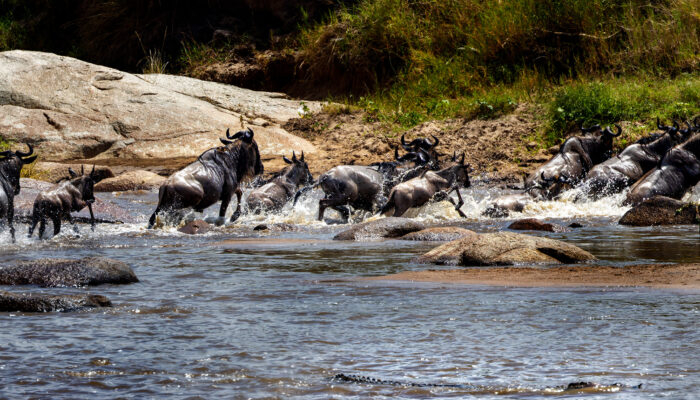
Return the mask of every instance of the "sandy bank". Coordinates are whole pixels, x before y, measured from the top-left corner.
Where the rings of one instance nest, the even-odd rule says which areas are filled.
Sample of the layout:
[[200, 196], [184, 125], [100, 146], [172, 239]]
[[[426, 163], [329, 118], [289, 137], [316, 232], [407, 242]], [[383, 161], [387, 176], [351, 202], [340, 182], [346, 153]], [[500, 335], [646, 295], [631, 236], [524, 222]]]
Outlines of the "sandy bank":
[[546, 268], [524, 267], [507, 267], [473, 268], [450, 270], [438, 270], [408, 271], [384, 276], [367, 278], [367, 280], [385, 280], [486, 285], [523, 287], [555, 287], [616, 286], [641, 286], [659, 288], [671, 288], [700, 289], [700, 263], [691, 263], [687, 264], [665, 264], [635, 265], [623, 267], [601, 266], [566, 266]]

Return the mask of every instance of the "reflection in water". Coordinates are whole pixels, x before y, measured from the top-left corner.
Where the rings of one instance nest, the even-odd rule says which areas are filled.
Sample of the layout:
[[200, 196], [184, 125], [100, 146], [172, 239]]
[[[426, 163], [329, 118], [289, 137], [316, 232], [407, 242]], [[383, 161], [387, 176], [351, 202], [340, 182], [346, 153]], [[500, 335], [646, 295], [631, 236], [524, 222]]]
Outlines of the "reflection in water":
[[[614, 398], [692, 398], [697, 392], [700, 370], [698, 358], [700, 293], [641, 289], [526, 289], [391, 282], [349, 282], [347, 278], [427, 268], [409, 261], [436, 244], [393, 241], [358, 243], [335, 242], [329, 239], [347, 226], [331, 226], [315, 221], [317, 193], [313, 193], [298, 206], [275, 216], [245, 216], [241, 221], [200, 236], [186, 236], [173, 229], [145, 230], [146, 219], [155, 205], [155, 193], [144, 196], [105, 196], [123, 208], [134, 210], [139, 224], [100, 225], [94, 235], [84, 228], [79, 238], [69, 230], [45, 242], [18, 237], [18, 244], [9, 244], [9, 235], [0, 233], [0, 264], [23, 258], [105, 256], [130, 263], [142, 282], [132, 285], [49, 289], [30, 287], [21, 291], [55, 293], [89, 292], [108, 296], [116, 307], [98, 311], [38, 314], [0, 313], [0, 377], [2, 397], [21, 398], [49, 394], [51, 398], [112, 397], [191, 397], [355, 398], [498, 397], [572, 396], [555, 387], [579, 380], [645, 386], [640, 390], [621, 390]], [[696, 227], [630, 228], [615, 224], [624, 207], [553, 202], [526, 209], [525, 215], [546, 216], [565, 225], [576, 219], [585, 227], [562, 233], [537, 233], [577, 244], [614, 266], [641, 262], [700, 261]], [[469, 219], [458, 223], [479, 232], [503, 229], [511, 221], [482, 218], [480, 212], [497, 193], [477, 188], [465, 191]], [[339, 383], [331, 378], [339, 373], [365, 375], [387, 380], [441, 383], [446, 385], [427, 387]], [[416, 218], [433, 222], [452, 218], [450, 205], [435, 204], [416, 211]], [[294, 223], [292, 231], [267, 233], [253, 230], [255, 224]], [[607, 392], [584, 391], [574, 395], [609, 399]]]

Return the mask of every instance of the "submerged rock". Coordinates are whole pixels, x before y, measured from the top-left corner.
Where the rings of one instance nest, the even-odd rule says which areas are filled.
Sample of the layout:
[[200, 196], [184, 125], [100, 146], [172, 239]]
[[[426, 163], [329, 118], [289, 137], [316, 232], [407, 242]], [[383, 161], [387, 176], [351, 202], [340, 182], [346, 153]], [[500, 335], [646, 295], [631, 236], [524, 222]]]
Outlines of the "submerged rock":
[[417, 258], [416, 261], [420, 263], [447, 264], [469, 266], [509, 265], [524, 263], [572, 263], [597, 259], [592, 254], [573, 245], [557, 240], [509, 232], [498, 232], [474, 235], [444, 244], [432, 250]]
[[478, 234], [470, 230], [458, 227], [436, 227], [434, 228], [429, 228], [407, 234], [399, 238], [402, 240], [427, 241], [450, 241], [465, 237], [467, 237]]
[[105, 179], [98, 183], [94, 187], [94, 192], [101, 192], [126, 191], [137, 190], [147, 190], [159, 187], [166, 179], [166, 178], [152, 172], [143, 170], [134, 170], [122, 174], [118, 176]]
[[90, 286], [104, 284], [127, 284], [139, 281], [131, 268], [123, 262], [107, 258], [97, 257], [88, 257], [80, 259], [42, 259], [16, 262], [8, 266], [0, 267], [0, 285], [37, 285], [45, 287], [76, 286]]
[[20, 294], [0, 291], [0, 312], [41, 312], [64, 311], [74, 311], [86, 308], [111, 307], [112, 303], [107, 297], [100, 295], [53, 295], [31, 294]]
[[179, 228], [178, 231], [182, 233], [194, 235], [195, 234], [203, 234], [209, 232], [211, 229], [211, 225], [203, 220], [194, 220]]
[[527, 218], [525, 219], [521, 219], [514, 222], [509, 225], [507, 229], [518, 230], [544, 231], [553, 232], [563, 232], [568, 230], [561, 225], [543, 222], [537, 219], [533, 218]]
[[677, 225], [700, 224], [700, 206], [682, 202], [678, 200], [662, 196], [656, 196], [642, 202], [625, 213], [619, 221], [620, 225], [642, 226], [665, 225]]
[[370, 240], [375, 240], [385, 238], [395, 238], [403, 236], [409, 233], [426, 229], [425, 225], [410, 218], [388, 217], [354, 225], [350, 228], [336, 235], [333, 240], [353, 240], [357, 241]]

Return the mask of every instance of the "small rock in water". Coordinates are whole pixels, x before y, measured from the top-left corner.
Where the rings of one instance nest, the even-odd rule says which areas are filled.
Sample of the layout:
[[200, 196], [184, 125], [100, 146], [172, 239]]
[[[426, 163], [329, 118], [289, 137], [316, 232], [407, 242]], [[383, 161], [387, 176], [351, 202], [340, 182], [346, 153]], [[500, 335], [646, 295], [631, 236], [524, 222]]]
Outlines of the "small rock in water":
[[178, 229], [179, 232], [192, 235], [197, 234], [201, 234], [209, 232], [211, 229], [211, 225], [203, 220], [195, 220], [188, 223], [182, 227]]
[[577, 222], [574, 222], [570, 224], [569, 223], [568, 227], [573, 228], [582, 228], [583, 226], [583, 225]]
[[2, 291], [0, 294], [0, 312], [41, 312], [64, 311], [73, 311], [86, 308], [111, 307], [112, 303], [107, 297], [100, 295], [53, 295], [31, 294], [19, 294]]
[[256, 226], [253, 228], [254, 231], [269, 230], [269, 227], [265, 224], [261, 224]]
[[566, 228], [558, 224], [546, 223], [534, 218], [528, 218], [524, 219], [521, 219], [514, 222], [508, 226], [508, 229], [517, 230], [524, 230], [557, 232], [561, 232], [566, 231]]
[[663, 196], [655, 196], [647, 200], [627, 211], [619, 221], [620, 225], [643, 226], [668, 225], [681, 225], [700, 224], [700, 206], [688, 203], [684, 203], [678, 200]]
[[0, 267], [0, 284], [7, 285], [37, 285], [45, 287], [90, 286], [109, 283], [114, 284], [125, 284], [139, 281], [131, 268], [123, 262], [107, 258], [97, 257], [88, 257], [80, 259], [42, 259], [26, 261], [20, 261], [5, 267]]
[[354, 225], [350, 228], [336, 235], [332, 240], [374, 240], [384, 238], [394, 238], [403, 236], [409, 233], [426, 229], [425, 225], [410, 218], [388, 217]]

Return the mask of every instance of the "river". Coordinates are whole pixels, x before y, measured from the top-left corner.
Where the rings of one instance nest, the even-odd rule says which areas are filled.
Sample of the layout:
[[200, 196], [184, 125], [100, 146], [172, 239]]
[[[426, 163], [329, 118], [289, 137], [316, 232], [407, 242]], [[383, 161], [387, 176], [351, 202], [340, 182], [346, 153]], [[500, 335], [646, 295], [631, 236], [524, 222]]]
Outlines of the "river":
[[[69, 313], [24, 314], [0, 312], [0, 398], [319, 398], [466, 398], [523, 398], [584, 396], [591, 399], [694, 398], [700, 396], [699, 317], [700, 295], [699, 291], [638, 288], [521, 288], [358, 280], [354, 278], [429, 268], [409, 261], [437, 245], [394, 240], [352, 243], [331, 241], [333, 235], [348, 226], [314, 222], [318, 192], [278, 215], [242, 218], [238, 223], [193, 237], [171, 229], [145, 230], [146, 219], [155, 206], [156, 192], [133, 195], [96, 194], [130, 211], [137, 222], [119, 225], [101, 224], [93, 234], [83, 224], [79, 238], [66, 225], [59, 236], [42, 242], [19, 235], [17, 244], [11, 244], [7, 233], [0, 233], [0, 262], [47, 257], [105, 256], [129, 263], [141, 281], [133, 285], [51, 289], [0, 287], [11, 291], [61, 293], [89, 292], [108, 296], [115, 307]], [[615, 222], [627, 209], [618, 205], [621, 196], [583, 205], [564, 201], [543, 203], [525, 210], [524, 215], [544, 217], [559, 223], [581, 222], [585, 227], [561, 233], [536, 233], [576, 244], [612, 265], [652, 262], [700, 262], [698, 226], [642, 228], [622, 227]], [[480, 217], [494, 190], [476, 186], [464, 191], [466, 219], [461, 225], [479, 232], [502, 230], [510, 221]], [[426, 386], [342, 383], [332, 378], [342, 372], [389, 380], [435, 384]], [[638, 389], [612, 387], [572, 394], [556, 387], [580, 380], [643, 386]], [[423, 208], [411, 216], [429, 222], [457, 219], [456, 213], [443, 203]], [[291, 223], [291, 232], [262, 232], [251, 229], [260, 223]], [[22, 223], [17, 232], [27, 232]], [[215, 215], [214, 206], [205, 213]]]

